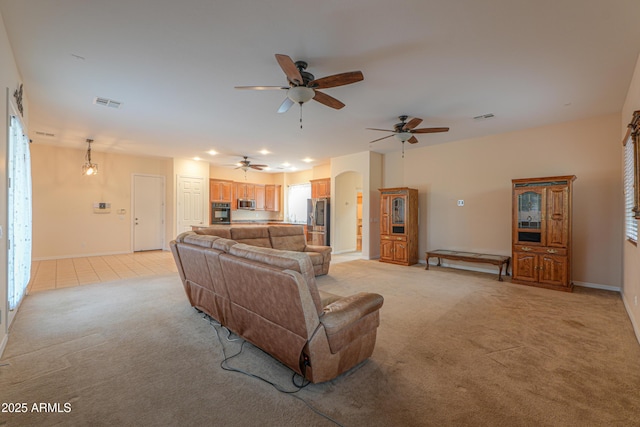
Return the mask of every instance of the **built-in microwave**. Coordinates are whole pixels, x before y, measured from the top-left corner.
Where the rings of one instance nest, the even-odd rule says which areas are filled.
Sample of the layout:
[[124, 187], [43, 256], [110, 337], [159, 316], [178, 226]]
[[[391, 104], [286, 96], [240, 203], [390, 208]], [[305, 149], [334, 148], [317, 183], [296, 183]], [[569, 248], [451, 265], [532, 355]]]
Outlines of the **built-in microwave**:
[[256, 204], [254, 199], [238, 199], [237, 202], [238, 203], [237, 208], [240, 209], [251, 210], [255, 210]]

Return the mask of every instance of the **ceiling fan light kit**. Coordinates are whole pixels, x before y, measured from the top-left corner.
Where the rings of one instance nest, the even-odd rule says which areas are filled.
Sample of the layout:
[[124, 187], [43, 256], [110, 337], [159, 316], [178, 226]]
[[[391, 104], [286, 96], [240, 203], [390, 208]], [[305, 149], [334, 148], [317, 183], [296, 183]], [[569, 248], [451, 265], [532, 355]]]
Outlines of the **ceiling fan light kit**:
[[[306, 71], [308, 64], [304, 61], [298, 61], [294, 62], [289, 56], [281, 54], [276, 54], [275, 57], [280, 67], [286, 76], [289, 86], [235, 86], [236, 89], [266, 90], [270, 89], [281, 90], [287, 90], [287, 97], [282, 103], [277, 111], [279, 113], [286, 113], [295, 102], [301, 106], [312, 99], [330, 108], [339, 109], [343, 108], [345, 104], [338, 100], [318, 90], [330, 88], [355, 83], [363, 80], [363, 75], [361, 71], [354, 71], [332, 75], [318, 79], [312, 74]], [[300, 121], [302, 129], [302, 111], [300, 111]]]

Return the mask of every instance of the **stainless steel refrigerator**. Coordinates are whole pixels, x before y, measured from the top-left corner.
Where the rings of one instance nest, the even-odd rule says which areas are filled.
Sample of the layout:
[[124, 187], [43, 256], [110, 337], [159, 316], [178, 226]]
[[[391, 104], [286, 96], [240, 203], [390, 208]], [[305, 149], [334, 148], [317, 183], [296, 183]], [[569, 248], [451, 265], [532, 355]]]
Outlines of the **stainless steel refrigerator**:
[[330, 214], [329, 203], [329, 198], [315, 198], [307, 200], [307, 244], [311, 245], [330, 246], [330, 235], [329, 218]]

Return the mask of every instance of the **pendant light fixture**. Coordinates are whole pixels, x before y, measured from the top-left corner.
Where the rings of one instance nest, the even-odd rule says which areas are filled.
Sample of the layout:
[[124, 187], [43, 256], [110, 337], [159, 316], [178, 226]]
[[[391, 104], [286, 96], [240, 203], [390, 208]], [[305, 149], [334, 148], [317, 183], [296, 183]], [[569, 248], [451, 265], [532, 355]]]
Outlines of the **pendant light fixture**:
[[93, 141], [93, 139], [86, 139], [88, 146], [87, 152], [85, 156], [85, 162], [82, 167], [82, 174], [88, 176], [92, 176], [98, 174], [98, 166], [96, 163], [92, 163], [91, 158], [91, 144]]

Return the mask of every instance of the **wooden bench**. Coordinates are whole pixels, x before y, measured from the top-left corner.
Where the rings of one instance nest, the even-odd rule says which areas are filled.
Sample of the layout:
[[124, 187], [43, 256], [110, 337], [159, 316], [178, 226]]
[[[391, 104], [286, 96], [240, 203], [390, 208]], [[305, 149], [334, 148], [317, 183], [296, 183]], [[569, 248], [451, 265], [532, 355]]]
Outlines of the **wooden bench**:
[[505, 265], [505, 275], [509, 277], [509, 271], [508, 271], [511, 258], [508, 256], [477, 253], [438, 249], [433, 251], [426, 251], [426, 270], [429, 270], [429, 258], [434, 257], [438, 257], [438, 262], [437, 266], [441, 266], [441, 259], [447, 259], [467, 262], [486, 263], [500, 266], [499, 267], [498, 281], [503, 281], [502, 276], [502, 266]]

